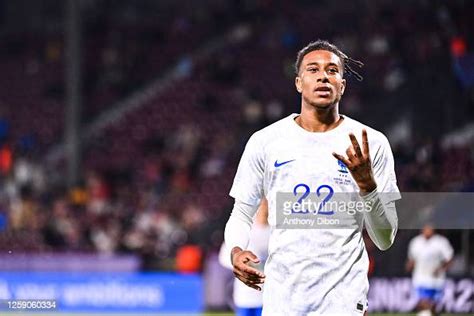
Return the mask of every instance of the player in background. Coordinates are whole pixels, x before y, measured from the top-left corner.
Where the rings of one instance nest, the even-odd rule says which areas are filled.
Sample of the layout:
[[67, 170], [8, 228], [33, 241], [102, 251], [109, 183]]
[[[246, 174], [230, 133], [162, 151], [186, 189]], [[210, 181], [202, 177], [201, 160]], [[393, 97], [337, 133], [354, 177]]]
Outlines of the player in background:
[[[266, 199], [263, 199], [257, 212], [254, 221], [250, 235], [248, 249], [261, 259], [257, 267], [258, 270], [263, 271], [264, 264], [268, 255], [268, 242], [270, 234], [270, 229], [267, 218], [268, 216], [268, 205]], [[243, 283], [234, 278], [233, 297], [234, 303], [236, 307], [236, 316], [260, 316], [262, 312], [262, 294], [261, 292], [247, 286]], [[219, 256], [219, 261], [223, 266], [232, 270], [233, 267], [230, 261], [230, 257], [226, 250], [225, 243], [223, 243]]]
[[[394, 201], [400, 198], [395, 176], [393, 156], [387, 138], [381, 133], [359, 122], [339, 113], [339, 103], [346, 87], [345, 73], [349, 73], [361, 80], [361, 76], [353, 69], [354, 65], [361, 66], [360, 62], [353, 60], [327, 41], [318, 40], [303, 48], [298, 54], [295, 65], [295, 88], [301, 95], [301, 113], [292, 114], [254, 133], [249, 139], [241, 159], [230, 194], [236, 200], [225, 230], [225, 240], [236, 278], [250, 287], [261, 290], [259, 284], [266, 283], [263, 295], [263, 315], [363, 315], [367, 309], [368, 276], [368, 259], [362, 236], [363, 225], [377, 247], [383, 250], [388, 249], [394, 241], [398, 223]], [[321, 187], [338, 192], [351, 192], [372, 206], [368, 210], [354, 214], [352, 219], [357, 225], [348, 228], [276, 229], [276, 216], [282, 212], [276, 201], [277, 192], [293, 193], [302, 187], [313, 194]], [[260, 258], [247, 248], [254, 215], [263, 197], [268, 200], [269, 223], [272, 228], [264, 273], [249, 266], [249, 262], [258, 263]]]
[[412, 283], [418, 299], [417, 310], [420, 316], [436, 315], [436, 304], [441, 298], [446, 276], [446, 272], [452, 262], [453, 256], [453, 249], [450, 243], [446, 237], [436, 234], [432, 226], [428, 224], [423, 227], [421, 234], [412, 239], [409, 244], [408, 251], [408, 259], [406, 265], [407, 271], [412, 272]]

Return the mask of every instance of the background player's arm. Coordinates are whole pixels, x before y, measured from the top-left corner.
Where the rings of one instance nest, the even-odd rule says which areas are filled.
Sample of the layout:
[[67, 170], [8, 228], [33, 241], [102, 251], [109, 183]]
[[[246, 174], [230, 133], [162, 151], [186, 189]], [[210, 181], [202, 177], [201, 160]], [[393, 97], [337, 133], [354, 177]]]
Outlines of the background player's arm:
[[414, 268], [415, 264], [415, 261], [412, 259], [408, 259], [406, 263], [405, 268], [407, 272], [412, 272]]
[[415, 266], [415, 243], [414, 239], [412, 239], [409, 244], [408, 247], [407, 260], [405, 266], [405, 270], [408, 272], [412, 272]]
[[380, 198], [377, 191], [377, 184], [375, 180], [369, 149], [369, 144], [366, 130], [362, 130], [362, 139], [363, 145], [361, 149], [357, 140], [354, 134], [349, 134], [351, 144], [346, 151], [347, 158], [337, 153], [333, 153], [334, 157], [342, 161], [346, 165], [357, 184], [360, 190], [360, 193], [365, 202], [369, 202], [371, 206], [371, 210], [364, 213], [364, 217], [368, 233], [373, 242], [379, 249], [384, 250], [388, 249], [393, 243], [398, 227], [398, 221], [396, 213], [395, 203], [391, 201], [384, 203]]
[[441, 245], [441, 250], [442, 262], [439, 267], [435, 270], [435, 275], [439, 275], [439, 274], [447, 271], [452, 264], [453, 263], [454, 251], [451, 245], [447, 239], [444, 239], [444, 240]]
[[441, 264], [434, 272], [436, 276], [440, 274], [441, 273], [446, 272], [452, 264], [453, 263], [453, 259], [449, 259], [451, 260], [443, 261]]

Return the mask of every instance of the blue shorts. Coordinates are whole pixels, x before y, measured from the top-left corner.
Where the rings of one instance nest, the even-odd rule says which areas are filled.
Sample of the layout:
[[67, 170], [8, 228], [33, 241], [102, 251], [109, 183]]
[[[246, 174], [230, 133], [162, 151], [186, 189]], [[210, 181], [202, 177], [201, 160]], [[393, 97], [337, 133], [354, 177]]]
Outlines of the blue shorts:
[[236, 311], [236, 316], [261, 316], [262, 312], [262, 307], [257, 307], [259, 308], [237, 308]]
[[442, 289], [436, 288], [416, 287], [415, 289], [419, 300], [425, 300], [436, 301], [440, 300], [443, 292]]

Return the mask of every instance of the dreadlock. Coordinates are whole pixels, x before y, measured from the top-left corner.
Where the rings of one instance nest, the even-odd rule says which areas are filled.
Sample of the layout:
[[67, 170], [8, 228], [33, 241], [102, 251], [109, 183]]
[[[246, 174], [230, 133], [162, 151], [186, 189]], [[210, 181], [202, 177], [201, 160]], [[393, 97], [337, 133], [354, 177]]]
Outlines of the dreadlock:
[[316, 50], [324, 50], [329, 51], [337, 55], [341, 59], [342, 65], [342, 72], [347, 71], [347, 73], [354, 76], [358, 81], [362, 81], [363, 77], [356, 71], [354, 70], [353, 66], [356, 66], [360, 68], [364, 65], [361, 61], [355, 60], [345, 54], [333, 44], [332, 44], [325, 40], [319, 40], [310, 43], [298, 52], [297, 58], [295, 64], [295, 74], [298, 75], [301, 64], [304, 57], [309, 53]]

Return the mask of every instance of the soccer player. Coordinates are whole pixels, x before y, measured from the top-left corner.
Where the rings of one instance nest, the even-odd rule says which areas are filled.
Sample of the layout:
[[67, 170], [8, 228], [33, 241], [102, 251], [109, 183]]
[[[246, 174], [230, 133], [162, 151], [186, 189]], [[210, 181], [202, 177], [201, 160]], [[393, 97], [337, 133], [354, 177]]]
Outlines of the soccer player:
[[412, 283], [417, 295], [418, 301], [417, 307], [418, 315], [429, 315], [436, 314], [436, 304], [441, 297], [446, 277], [446, 271], [452, 262], [453, 254], [453, 249], [446, 237], [436, 234], [432, 226], [428, 224], [423, 227], [421, 234], [412, 239], [408, 248], [408, 260], [406, 266], [407, 270], [412, 272]]
[[[257, 255], [261, 261], [258, 266], [258, 270], [263, 270], [263, 266], [268, 254], [268, 241], [270, 234], [270, 230], [268, 224], [268, 205], [266, 199], [262, 199], [262, 201], [256, 215], [252, 228], [248, 247], [247, 249]], [[262, 293], [245, 285], [237, 279], [234, 280], [233, 294], [233, 298], [236, 309], [236, 316], [261, 316], [262, 312]], [[223, 243], [219, 256], [219, 261], [223, 266], [232, 270], [233, 267], [230, 261], [229, 253], [226, 250], [225, 243]]]
[[[388, 249], [393, 243], [397, 228], [397, 218], [394, 201], [401, 198], [396, 183], [393, 157], [387, 138], [381, 133], [339, 113], [339, 103], [346, 87], [345, 73], [351, 73], [361, 80], [361, 76], [352, 67], [361, 63], [350, 58], [329, 42], [318, 40], [305, 47], [298, 53], [295, 66], [296, 76], [295, 81], [296, 89], [301, 95], [301, 112], [282, 119], [253, 134], [250, 138], [242, 155], [230, 194], [236, 200], [225, 230], [225, 242], [230, 252], [234, 275], [247, 286], [260, 290], [259, 284], [265, 283], [263, 294], [263, 315], [362, 315], [367, 308], [368, 277], [368, 258], [362, 237], [364, 223], [372, 240], [382, 250]], [[312, 229], [275, 229], [277, 212], [282, 211], [276, 203], [277, 192], [295, 192], [302, 187], [314, 192], [323, 186], [335, 192], [353, 192], [371, 206], [370, 212], [359, 212], [353, 216], [358, 224], [356, 228]], [[268, 200], [269, 220], [272, 229], [269, 244], [269, 254], [263, 273], [251, 266], [259, 262], [259, 258], [247, 248], [253, 217], [263, 196]]]

